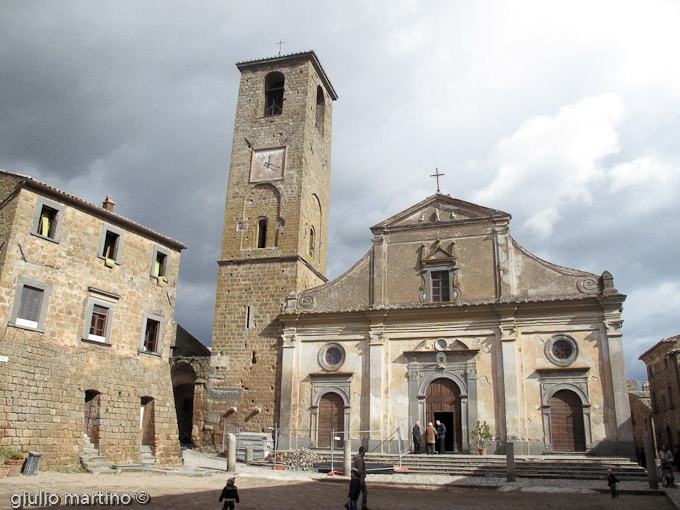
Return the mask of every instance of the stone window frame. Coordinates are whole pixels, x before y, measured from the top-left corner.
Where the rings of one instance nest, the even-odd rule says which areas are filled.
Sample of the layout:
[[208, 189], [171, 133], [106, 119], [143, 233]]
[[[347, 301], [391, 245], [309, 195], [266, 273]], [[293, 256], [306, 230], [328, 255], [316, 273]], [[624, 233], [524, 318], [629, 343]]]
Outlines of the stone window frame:
[[[457, 267], [454, 260], [447, 260], [445, 261], [439, 261], [425, 262], [421, 271], [421, 275], [425, 292], [421, 298], [422, 302], [429, 304], [435, 304], [452, 303], [458, 301], [459, 297], [459, 292], [455, 285]], [[432, 272], [448, 271], [449, 275], [448, 287], [449, 293], [449, 300], [434, 302], [432, 291]]]
[[[579, 348], [578, 343], [572, 336], [565, 334], [558, 334], [552, 336], [545, 344], [544, 350], [546, 358], [554, 365], [561, 367], [567, 367], [573, 364], [579, 356]], [[554, 345], [559, 341], [566, 341], [572, 346], [572, 354], [568, 358], [564, 359], [556, 357], [553, 351]]]
[[[153, 253], [150, 270], [150, 276], [158, 281], [158, 284], [161, 285], [161, 283], [167, 283], [167, 277], [171, 254], [169, 250], [158, 245], [154, 245]], [[159, 253], [165, 256], [164, 263], [162, 267], [162, 271], [159, 271], [159, 274], [156, 274], [155, 268], [157, 260]]]
[[[344, 348], [340, 343], [334, 342], [330, 342], [321, 347], [318, 352], [317, 359], [320, 367], [324, 370], [331, 372], [335, 372], [339, 370], [344, 364], [346, 360], [346, 352]], [[336, 364], [332, 365], [327, 362], [326, 358], [326, 354], [331, 348], [335, 348], [339, 350], [341, 354], [341, 360]]]
[[[52, 201], [43, 197], [38, 197], [34, 219], [32, 227], [31, 234], [43, 239], [53, 242], [59, 243], [62, 223], [65, 209], [65, 205]], [[53, 236], [45, 236], [39, 233], [40, 219], [41, 219], [44, 208], [51, 209], [55, 211], [54, 227]]]
[[[282, 115], [285, 99], [285, 91], [286, 75], [280, 70], [273, 70], [266, 75], [263, 82], [264, 102], [263, 117], [274, 117]], [[274, 87], [274, 85], [278, 85], [280, 82], [280, 87]], [[275, 81], [280, 78], [281, 78], [281, 82]], [[276, 101], [280, 99], [280, 104]], [[277, 110], [274, 106], [278, 107], [278, 112]]]
[[[111, 345], [111, 333], [116, 303], [120, 296], [90, 287], [90, 294], [88, 298], [85, 316], [85, 320], [82, 337], [82, 341], [95, 344], [109, 346]], [[108, 309], [104, 337], [99, 337], [90, 333], [93, 313], [95, 305]]]
[[[103, 259], [108, 267], [113, 267], [113, 265], [109, 266], [108, 260], [113, 260], [115, 265], [119, 265], [122, 257], [122, 252], [124, 235], [124, 231], [115, 227], [105, 224], [102, 227], [102, 231], [98, 253], [98, 258]], [[107, 235], [109, 232], [117, 235], [118, 239], [116, 245], [116, 252], [114, 258], [108, 258], [104, 256], [104, 251]]]
[[[148, 312], [144, 312], [143, 317], [140, 335], [140, 341], [138, 349], [138, 353], [141, 354], [160, 357], [163, 351], [163, 341], [165, 333], [165, 317]], [[159, 323], [157, 336], [156, 347], [155, 351], [147, 351], [145, 347], [145, 336], [148, 323], [151, 320]]]
[[[51, 292], [51, 285], [46, 283], [41, 282], [22, 277], [18, 277], [14, 302], [8, 325], [20, 329], [24, 329], [44, 333], [44, 329], [48, 304], [49, 299]], [[30, 287], [42, 291], [42, 297], [37, 321], [35, 326], [30, 325], [25, 319], [18, 317], [21, 307], [21, 299], [25, 287]], [[16, 322], [24, 320], [24, 323], [18, 323]]]

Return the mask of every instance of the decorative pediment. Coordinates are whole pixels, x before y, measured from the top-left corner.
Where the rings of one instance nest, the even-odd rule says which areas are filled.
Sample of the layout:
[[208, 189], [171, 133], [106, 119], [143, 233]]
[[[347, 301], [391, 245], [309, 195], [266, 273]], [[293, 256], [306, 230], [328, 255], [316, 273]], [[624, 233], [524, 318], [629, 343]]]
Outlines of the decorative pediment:
[[509, 221], [510, 215], [504, 212], [452, 198], [448, 195], [436, 194], [372, 227], [371, 229], [374, 234], [388, 230], [404, 227], [415, 227], [419, 225], [423, 226], [444, 223], [487, 218], [492, 219], [503, 218]]
[[437, 239], [435, 243], [428, 249], [424, 246], [421, 252], [421, 264], [425, 264], [443, 262], [454, 262], [457, 258], [455, 254], [455, 243], [451, 241], [448, 250], [443, 247], [440, 239]]

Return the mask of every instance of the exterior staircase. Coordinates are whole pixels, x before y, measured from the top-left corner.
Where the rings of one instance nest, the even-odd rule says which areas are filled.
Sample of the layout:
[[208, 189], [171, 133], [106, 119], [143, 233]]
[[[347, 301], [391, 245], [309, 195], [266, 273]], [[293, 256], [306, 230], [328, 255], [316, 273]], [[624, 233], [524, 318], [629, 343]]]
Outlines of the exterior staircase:
[[[515, 474], [519, 478], [569, 479], [588, 480], [606, 480], [606, 470], [611, 468], [620, 481], [647, 481], [647, 471], [627, 458], [605, 457], [595, 457], [583, 455], [544, 455], [540, 456], [515, 456]], [[506, 478], [506, 458], [502, 455], [489, 455], [485, 456], [456, 454], [434, 455], [419, 455], [409, 454], [401, 458], [401, 467], [398, 454], [366, 453], [365, 460], [368, 472], [384, 473], [398, 467], [406, 468], [408, 473], [428, 474], [445, 474], [459, 476], [478, 476]], [[314, 450], [322, 459], [322, 463], [314, 464], [321, 470], [330, 470], [330, 451]], [[336, 451], [334, 457], [335, 469], [342, 469], [342, 450]]]
[[140, 461], [143, 469], [151, 469], [156, 467], [156, 459], [154, 454], [150, 446], [146, 445], [142, 445], [140, 451], [141, 456]]
[[106, 457], [99, 455], [99, 452], [97, 448], [90, 440], [89, 436], [85, 433], [84, 437], [85, 441], [84, 442], [83, 452], [79, 459], [83, 468], [90, 473], [97, 474], [114, 474], [118, 472], [106, 459]]

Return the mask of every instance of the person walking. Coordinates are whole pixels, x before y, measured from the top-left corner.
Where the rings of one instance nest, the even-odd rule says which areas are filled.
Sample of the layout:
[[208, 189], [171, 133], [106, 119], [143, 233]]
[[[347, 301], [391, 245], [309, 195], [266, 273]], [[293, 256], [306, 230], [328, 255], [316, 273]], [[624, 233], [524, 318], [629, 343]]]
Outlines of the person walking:
[[666, 444], [663, 444], [661, 449], [659, 452], [660, 465], [663, 484], [666, 487], [675, 487], [673, 474], [672, 470], [672, 466], [674, 459], [672, 452], [668, 448]]
[[616, 484], [619, 482], [617, 478], [613, 473], [612, 469], [608, 469], [607, 472], [607, 476], [608, 484], [612, 498], [616, 498], [619, 497], [618, 490], [617, 492]]
[[436, 430], [431, 422], [429, 422], [425, 433], [427, 448], [427, 455], [434, 454], [434, 450], [436, 441], [437, 434]]
[[356, 470], [360, 485], [360, 489], [362, 496], [362, 510], [368, 510], [367, 501], [367, 491], [365, 479], [367, 474], [365, 464], [364, 458], [366, 450], [362, 445], [359, 449], [358, 454], [354, 456], [353, 461], [353, 466]]
[[446, 452], [445, 441], [445, 437], [447, 430], [444, 424], [439, 421], [441, 420], [436, 420], [436, 430], [439, 442], [439, 446], [438, 451], [439, 454], [443, 454]]
[[412, 431], [412, 435], [414, 447], [414, 454], [420, 454], [420, 450], [421, 436], [420, 426], [419, 422], [416, 422], [414, 426]]
[[348, 497], [349, 499], [345, 506], [348, 510], [358, 510], [357, 504], [359, 495], [361, 490], [361, 483], [358, 474], [357, 468], [352, 468], [351, 473], [351, 478], [349, 488]]
[[223, 490], [219, 499], [219, 503], [224, 500], [223, 506], [223, 510], [235, 510], [235, 503], [239, 503], [239, 498], [237, 488], [235, 485], [235, 478], [232, 477], [227, 480], [227, 483]]

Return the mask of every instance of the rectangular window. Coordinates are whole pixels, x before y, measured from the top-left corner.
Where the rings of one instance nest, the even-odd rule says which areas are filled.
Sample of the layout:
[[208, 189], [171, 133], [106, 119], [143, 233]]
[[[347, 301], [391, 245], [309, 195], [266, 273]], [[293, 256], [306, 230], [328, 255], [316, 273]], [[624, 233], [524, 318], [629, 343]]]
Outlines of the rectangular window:
[[158, 279], [158, 283], [159, 285], [167, 283], [167, 276], [170, 257], [170, 252], [167, 250], [159, 246], [154, 246], [154, 248], [150, 273], [151, 276]]
[[104, 225], [102, 229], [102, 235], [99, 252], [98, 256], [103, 259], [108, 267], [114, 267], [115, 264], [119, 264], [121, 259], [123, 232], [110, 226]]
[[17, 284], [15, 299], [9, 323], [17, 327], [41, 331], [44, 329], [44, 325], [49, 295], [51, 290], [51, 286], [40, 282], [19, 278]]
[[156, 352], [158, 344], [158, 336], [160, 323], [152, 319], [147, 319], [146, 325], [144, 347], [145, 352]]
[[17, 325], [33, 328], [37, 328], [43, 296], [43, 290], [28, 286], [24, 286], [21, 294], [20, 303], [20, 307], [16, 322]]
[[85, 324], [83, 335], [83, 340], [111, 345], [111, 334], [115, 304], [119, 296], [90, 287], [89, 289], [92, 294], [89, 298], [86, 311]]
[[64, 206], [41, 197], [40, 197], [37, 202], [36, 213], [33, 224], [32, 234], [57, 242], [60, 234], [61, 218], [64, 210]]
[[449, 277], [449, 271], [435, 271], [431, 273], [432, 302], [436, 303], [443, 302], [450, 302]]
[[163, 317], [158, 315], [148, 313], [144, 313], [143, 316], [142, 328], [139, 349], [139, 353], [159, 355], [162, 353], [162, 341], [165, 321]]

